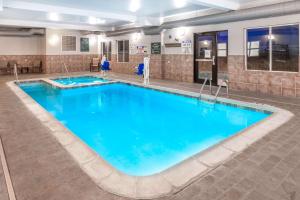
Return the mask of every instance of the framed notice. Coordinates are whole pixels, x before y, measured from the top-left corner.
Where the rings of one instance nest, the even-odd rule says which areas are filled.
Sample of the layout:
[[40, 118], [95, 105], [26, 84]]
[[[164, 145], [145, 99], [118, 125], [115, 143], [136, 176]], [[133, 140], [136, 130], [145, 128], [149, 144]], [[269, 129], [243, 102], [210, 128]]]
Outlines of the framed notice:
[[205, 59], [210, 59], [211, 57], [211, 50], [205, 50], [204, 52], [205, 56], [204, 54]]
[[161, 54], [161, 43], [159, 42], [154, 42], [156, 43], [151, 43], [151, 54]]
[[80, 38], [80, 51], [83, 52], [89, 52], [89, 38]]

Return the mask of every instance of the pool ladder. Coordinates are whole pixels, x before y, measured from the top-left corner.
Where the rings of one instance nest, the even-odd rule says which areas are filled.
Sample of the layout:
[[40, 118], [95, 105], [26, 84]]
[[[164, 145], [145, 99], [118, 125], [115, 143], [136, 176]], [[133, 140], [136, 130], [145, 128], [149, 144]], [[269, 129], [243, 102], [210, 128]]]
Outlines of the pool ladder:
[[214, 101], [216, 101], [220, 92], [221, 89], [223, 85], [224, 86], [226, 87], [226, 93], [228, 98], [229, 94], [229, 81], [227, 80], [222, 80], [222, 82], [218, 87], [218, 89], [215, 95]]
[[211, 79], [210, 79], [207, 77], [206, 77], [203, 84], [202, 85], [200, 90], [198, 99], [201, 99], [202, 93], [207, 82], [208, 80], [210, 83], [210, 91], [212, 94], [212, 86]]
[[[65, 63], [63, 61], [63, 66], [64, 70], [66, 73], [66, 75], [69, 79], [70, 81], [70, 76], [69, 71]], [[62, 69], [62, 71], [63, 71], [63, 70]]]
[[[229, 94], [229, 81], [227, 80], [222, 80], [222, 82], [218, 87], [218, 89], [214, 96], [214, 101], [216, 101], [218, 97], [222, 87], [225, 86], [226, 88], [226, 93], [228, 98]], [[202, 85], [200, 90], [198, 99], [201, 99], [202, 94], [205, 86], [207, 83], [208, 80], [210, 83], [210, 92], [212, 95], [212, 83], [211, 79], [207, 78], [205, 78], [204, 83]]]
[[68, 73], [69, 75], [69, 71], [65, 63], [63, 63], [63, 67], [67, 75]]

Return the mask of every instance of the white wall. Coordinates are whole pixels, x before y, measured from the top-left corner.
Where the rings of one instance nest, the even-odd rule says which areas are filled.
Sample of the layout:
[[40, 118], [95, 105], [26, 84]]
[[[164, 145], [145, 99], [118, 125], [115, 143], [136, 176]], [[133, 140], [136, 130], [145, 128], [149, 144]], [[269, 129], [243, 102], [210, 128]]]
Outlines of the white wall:
[[[129, 34], [120, 36], [112, 37], [104, 37], [100, 36], [99, 39], [99, 43], [107, 41], [111, 41], [112, 43], [112, 54], [117, 54], [117, 41], [120, 40], [129, 40], [130, 52], [131, 55], [133, 55], [137, 53], [133, 50], [137, 47], [135, 46], [145, 46], [147, 49], [147, 54], [151, 54], [151, 43], [154, 42], [160, 42], [161, 40], [161, 36], [159, 35], [148, 35], [140, 34], [132, 33], [134, 34]], [[102, 52], [101, 45], [100, 48], [100, 52]]]
[[[162, 42], [162, 54], [185, 54], [188, 52], [183, 52], [181, 48], [164, 48], [163, 44], [166, 42], [175, 42], [173, 38], [179, 38], [180, 42], [184, 40], [192, 40], [193, 45], [193, 34], [196, 33], [215, 31], [228, 30], [229, 43], [228, 45], [229, 55], [244, 55], [244, 47], [245, 29], [249, 28], [280, 25], [291, 24], [299, 24], [300, 20], [300, 14], [286, 16], [269, 18], [219, 24], [191, 27], [185, 27], [185, 34], [178, 35], [179, 29], [172, 29], [163, 31], [161, 35], [157, 35], [151, 36], [140, 34], [140, 36], [136, 38], [136, 34], [131, 34], [115, 37], [106, 38], [104, 37], [93, 35], [83, 35], [82, 32], [74, 30], [69, 30], [47, 29], [45, 37], [0, 37], [0, 55], [44, 55], [84, 54], [100, 54], [102, 51], [100, 45], [100, 41], [112, 41], [112, 53], [117, 54], [117, 40], [129, 40], [130, 46], [130, 54], [136, 54], [132, 49], [137, 46], [146, 46], [149, 54], [151, 53], [151, 42]], [[72, 35], [77, 37], [77, 45], [76, 43], [77, 50], [73, 52], [61, 52], [61, 39], [63, 35]], [[90, 37], [90, 52], [80, 52], [80, 37]], [[187, 53], [189, 54], [193, 54], [193, 50]], [[173, 39], [168, 39], [170, 35]]]
[[[300, 14], [295, 14], [297, 15], [292, 15], [277, 17], [259, 19], [243, 21], [227, 23], [200, 26], [192, 27], [184, 27], [184, 34], [182, 34], [182, 30], [180, 28], [165, 30], [160, 35], [152, 36], [142, 35], [138, 40], [133, 36], [136, 34], [131, 34], [115, 37], [111, 37], [109, 38], [101, 37], [98, 42], [105, 41], [112, 41], [112, 53], [115, 54], [117, 53], [117, 40], [129, 40], [130, 46], [143, 45], [147, 46], [150, 54], [151, 48], [151, 42], [162, 42], [162, 54], [193, 54], [193, 46], [189, 51], [185, 51], [181, 48], [165, 48], [163, 43], [172, 43], [177, 42], [173, 39], [177, 38], [181, 42], [187, 40], [191, 40], [193, 45], [194, 33], [199, 33], [213, 31], [217, 31], [228, 30], [228, 50], [229, 55], [244, 55], [245, 37], [245, 30], [250, 28], [281, 25], [292, 24], [300, 24]], [[131, 51], [130, 54], [134, 54]], [[171, 39], [168, 37], [171, 36]]]
[[[180, 40], [181, 41], [189, 39], [193, 41], [193, 34], [196, 33], [206, 32], [213, 31], [217, 31], [228, 30], [228, 45], [229, 55], [244, 55], [244, 47], [245, 29], [258, 27], [271, 26], [291, 24], [299, 24], [300, 20], [300, 14], [296, 14], [298, 15], [293, 15], [278, 17], [260, 19], [236, 22], [220, 24], [209, 25], [193, 27], [186, 27], [185, 35], [181, 37]], [[178, 29], [171, 29], [163, 32], [162, 35], [162, 41], [168, 41], [170, 34], [173, 38], [178, 36]], [[183, 54], [181, 48], [163, 48], [163, 52], [166, 54]], [[190, 54], [194, 53], [192, 51]]]
[[22, 37], [13, 37], [1, 36], [0, 39], [0, 55], [44, 55], [45, 53], [45, 38], [42, 36]]
[[[95, 35], [85, 35], [80, 32], [81, 31], [71, 30], [65, 30], [51, 29], [47, 29], [46, 32], [46, 54], [49, 55], [63, 55], [84, 54], [99, 54], [98, 39], [99, 38]], [[63, 52], [62, 49], [62, 36], [76, 36], [76, 51], [71, 52], [73, 51]], [[90, 51], [88, 52], [80, 52], [80, 38], [82, 37], [86, 37], [90, 38]]]

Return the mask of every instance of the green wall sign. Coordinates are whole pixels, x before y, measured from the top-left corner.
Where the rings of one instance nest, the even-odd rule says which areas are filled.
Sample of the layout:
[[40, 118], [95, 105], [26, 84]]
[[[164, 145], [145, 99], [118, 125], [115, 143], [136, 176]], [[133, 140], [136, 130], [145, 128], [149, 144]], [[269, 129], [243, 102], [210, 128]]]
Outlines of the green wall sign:
[[80, 38], [80, 51], [83, 52], [89, 52], [89, 38]]
[[156, 43], [151, 43], [151, 54], [161, 54], [161, 43], [159, 42], [154, 42]]

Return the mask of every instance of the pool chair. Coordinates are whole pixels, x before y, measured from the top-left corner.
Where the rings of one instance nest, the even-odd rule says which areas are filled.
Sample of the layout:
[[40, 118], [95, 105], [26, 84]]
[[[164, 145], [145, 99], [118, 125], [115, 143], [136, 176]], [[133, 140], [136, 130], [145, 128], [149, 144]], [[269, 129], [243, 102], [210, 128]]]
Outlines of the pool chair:
[[91, 63], [90, 64], [90, 70], [91, 72], [95, 71], [99, 71], [99, 69], [100, 59], [98, 58], [93, 58]]
[[35, 60], [32, 64], [32, 72], [35, 73], [42, 73], [43, 69], [42, 71], [42, 61], [40, 60]]
[[110, 65], [109, 61], [104, 61], [103, 65], [101, 65], [101, 70], [104, 74], [108, 71], [112, 69], [110, 69]]
[[17, 72], [20, 73], [21, 73], [22, 69], [21, 66], [16, 62], [18, 61], [12, 60], [8, 62], [8, 73], [13, 74], [14, 72], [14, 65], [18, 66], [17, 67]]
[[140, 64], [139, 64], [137, 68], [137, 72], [135, 72], [138, 76], [142, 76], [144, 73], [144, 64], [142, 63]]
[[0, 61], [0, 74], [7, 74], [8, 68], [8, 63], [5, 61]]

